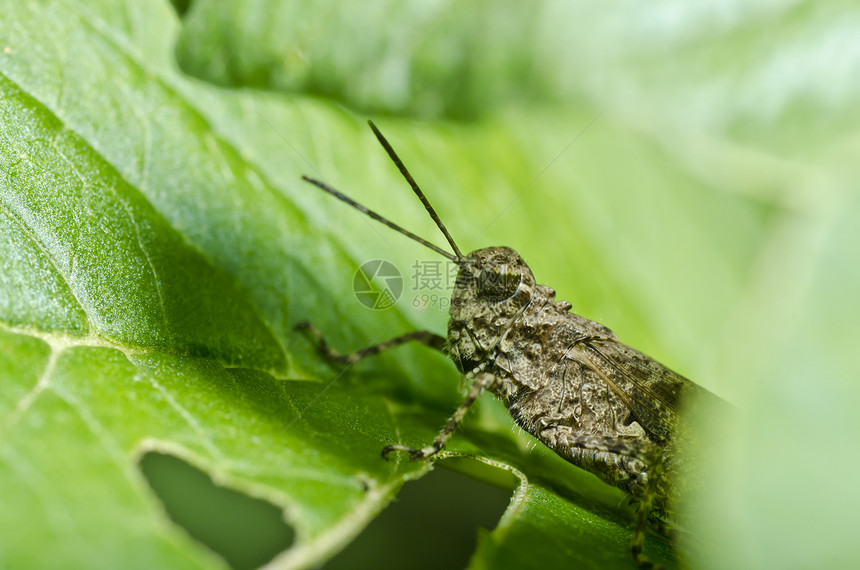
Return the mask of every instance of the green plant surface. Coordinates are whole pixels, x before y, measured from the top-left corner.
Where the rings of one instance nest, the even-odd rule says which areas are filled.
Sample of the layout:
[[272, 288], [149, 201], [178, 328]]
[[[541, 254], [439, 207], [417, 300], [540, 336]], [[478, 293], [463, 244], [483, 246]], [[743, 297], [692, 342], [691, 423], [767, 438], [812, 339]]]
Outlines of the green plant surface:
[[[463, 396], [456, 369], [443, 355], [409, 345], [341, 371], [323, 361], [293, 325], [310, 318], [335, 347], [351, 351], [417, 328], [445, 331], [447, 290], [419, 290], [411, 281], [417, 265], [441, 258], [302, 183], [301, 175], [316, 176], [435, 244], [445, 242], [364, 124], [373, 118], [412, 171], [463, 250], [501, 244], [516, 248], [542, 281], [583, 315], [609, 325], [619, 337], [737, 405], [737, 417], [712, 428], [702, 458], [710, 467], [706, 495], [684, 498], [690, 527], [677, 546], [650, 534], [645, 553], [669, 567], [770, 567], [853, 566], [860, 560], [852, 523], [860, 495], [851, 480], [855, 459], [860, 289], [857, 169], [860, 83], [856, 8], [849, 3], [791, 3], [696, 10], [679, 1], [588, 8], [563, 2], [474, 2], [458, 7], [440, 2], [269, 2], [50, 0], [0, 4], [0, 568], [225, 568], [229, 559], [204, 546], [170, 518], [139, 467], [148, 452], [174, 455], [210, 475], [215, 483], [278, 506], [291, 533], [291, 545], [268, 563], [271, 568], [313, 568], [335, 555], [395, 498], [402, 485], [433, 468], [399, 456], [383, 462], [379, 452], [385, 444], [423, 445], [432, 439]], [[568, 464], [517, 430], [501, 404], [485, 393], [445, 451], [461, 471], [513, 490], [511, 504], [495, 529], [481, 532], [472, 568], [570, 567], [627, 568], [633, 515], [622, 494]], [[371, 312], [356, 301], [351, 287], [357, 266], [370, 259], [390, 259], [404, 275], [405, 289], [395, 308]]]

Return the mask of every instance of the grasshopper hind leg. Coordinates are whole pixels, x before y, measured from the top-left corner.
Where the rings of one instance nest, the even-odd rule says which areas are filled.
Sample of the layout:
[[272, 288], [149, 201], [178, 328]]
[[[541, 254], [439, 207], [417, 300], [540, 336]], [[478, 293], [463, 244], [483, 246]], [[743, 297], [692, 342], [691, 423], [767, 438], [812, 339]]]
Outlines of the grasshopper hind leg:
[[643, 570], [659, 570], [661, 567], [650, 560], [643, 554], [643, 545], [645, 536], [647, 529], [647, 519], [653, 503], [653, 496], [649, 495], [640, 500], [637, 512], [637, 516], [632, 539], [630, 546], [630, 550], [637, 567]]
[[[604, 479], [605, 482], [618, 486], [622, 481], [621, 487], [627, 491], [638, 505], [630, 546], [630, 551], [637, 567], [641, 569], [655, 570], [661, 567], [644, 556], [643, 547], [651, 513], [658, 495], [658, 487], [663, 474], [663, 450], [652, 443], [634, 439], [594, 434], [583, 434], [574, 432], [567, 426], [549, 426], [542, 430], [536, 429], [541, 435], [542, 441], [570, 462], [593, 473], [613, 472], [606, 467], [613, 465], [611, 457], [633, 459], [635, 463], [626, 463], [614, 473], [625, 475], [619, 480]], [[607, 459], [604, 454], [611, 454]]]
[[647, 487], [644, 496], [640, 497], [633, 535], [631, 540], [630, 551], [638, 568], [645, 570], [661, 570], [661, 566], [648, 559], [643, 552], [643, 545], [648, 525], [648, 519], [654, 505], [654, 501], [657, 495], [657, 484], [663, 472], [661, 460], [655, 460], [649, 470]]

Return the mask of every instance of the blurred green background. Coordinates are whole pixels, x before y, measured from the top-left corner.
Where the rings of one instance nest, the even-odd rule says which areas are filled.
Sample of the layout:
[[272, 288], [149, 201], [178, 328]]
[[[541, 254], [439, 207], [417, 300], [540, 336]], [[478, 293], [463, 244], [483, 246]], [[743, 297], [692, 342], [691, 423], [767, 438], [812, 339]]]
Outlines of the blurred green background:
[[[854, 2], [617, 2], [607, 5], [561, 2], [126, 2], [59, 0], [0, 4], [0, 483], [0, 567], [30, 568], [201, 567], [255, 567], [289, 544], [270, 567], [307, 568], [327, 562], [349, 566], [371, 542], [346, 547], [367, 528], [369, 541], [403, 545], [394, 528], [461, 550], [472, 568], [540, 566], [629, 567], [630, 512], [621, 495], [571, 467], [515, 429], [502, 406], [486, 394], [449, 447], [452, 455], [476, 454], [497, 467], [466, 459], [416, 482], [430, 467], [378, 458], [382, 445], [427, 443], [459, 401], [457, 372], [442, 356], [411, 346], [342, 372], [322, 363], [293, 324], [311, 318], [337, 348], [355, 349], [419, 327], [444, 332], [445, 308], [414, 306], [413, 266], [434, 255], [301, 183], [301, 174], [319, 177], [434, 243], [443, 240], [365, 126], [374, 119], [410, 168], [463, 250], [501, 244], [513, 246], [575, 312], [608, 325], [621, 338], [733, 403], [739, 413], [713, 427], [701, 455], [710, 467], [706, 495], [685, 498], [689, 531], [677, 548], [650, 536], [645, 551], [668, 566], [768, 568], [855, 567], [860, 561], [853, 524], [860, 496], [850, 474], [856, 469], [858, 387], [860, 203], [857, 188], [860, 115], [860, 12]], [[382, 257], [398, 265], [407, 287], [395, 308], [370, 312], [352, 297], [352, 276], [361, 262]], [[405, 482], [404, 492], [422, 496], [392, 524], [386, 509]], [[229, 523], [209, 539], [194, 530], [201, 521]], [[411, 529], [409, 516], [444, 532], [445, 539]], [[514, 502], [492, 533], [492, 528], [515, 486]], [[411, 564], [400, 555], [391, 555], [391, 567]]]

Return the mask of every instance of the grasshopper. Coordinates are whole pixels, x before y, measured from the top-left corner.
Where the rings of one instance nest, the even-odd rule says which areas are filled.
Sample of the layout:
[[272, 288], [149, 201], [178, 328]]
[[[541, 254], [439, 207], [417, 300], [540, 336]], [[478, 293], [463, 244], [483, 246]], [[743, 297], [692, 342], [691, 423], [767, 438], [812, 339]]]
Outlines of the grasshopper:
[[648, 519], [663, 533], [670, 536], [675, 518], [675, 476], [683, 462], [681, 450], [691, 447], [681, 411], [689, 402], [719, 398], [642, 353], [622, 343], [608, 327], [570, 312], [571, 303], [555, 300], [555, 290], [537, 283], [531, 270], [517, 252], [507, 247], [487, 247], [463, 255], [422, 191], [382, 133], [369, 121], [372, 131], [450, 244], [452, 254], [375, 213], [319, 180], [304, 175], [303, 179], [383, 224], [424, 245], [457, 264], [458, 272], [451, 301], [447, 338], [427, 331], [415, 331], [349, 354], [341, 354], [328, 345], [319, 330], [306, 321], [296, 326], [307, 331], [325, 357], [346, 366], [413, 340], [447, 353], [471, 386], [465, 398], [433, 442], [419, 449], [393, 443], [381, 451], [385, 459], [393, 452], [406, 452], [411, 460], [426, 460], [441, 450], [484, 389], [502, 399], [516, 423], [564, 459], [626, 492], [638, 507], [630, 550], [638, 567], [655, 567], [641, 552]]

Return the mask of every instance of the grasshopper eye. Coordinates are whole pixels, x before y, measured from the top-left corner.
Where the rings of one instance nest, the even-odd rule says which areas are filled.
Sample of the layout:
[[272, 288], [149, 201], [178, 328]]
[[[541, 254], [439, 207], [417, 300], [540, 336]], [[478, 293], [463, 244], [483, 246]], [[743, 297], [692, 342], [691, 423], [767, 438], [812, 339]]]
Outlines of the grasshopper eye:
[[478, 279], [478, 296], [494, 302], [501, 302], [513, 296], [517, 291], [520, 285], [522, 278], [522, 268], [505, 263], [500, 264], [491, 264], [486, 266], [482, 269]]

